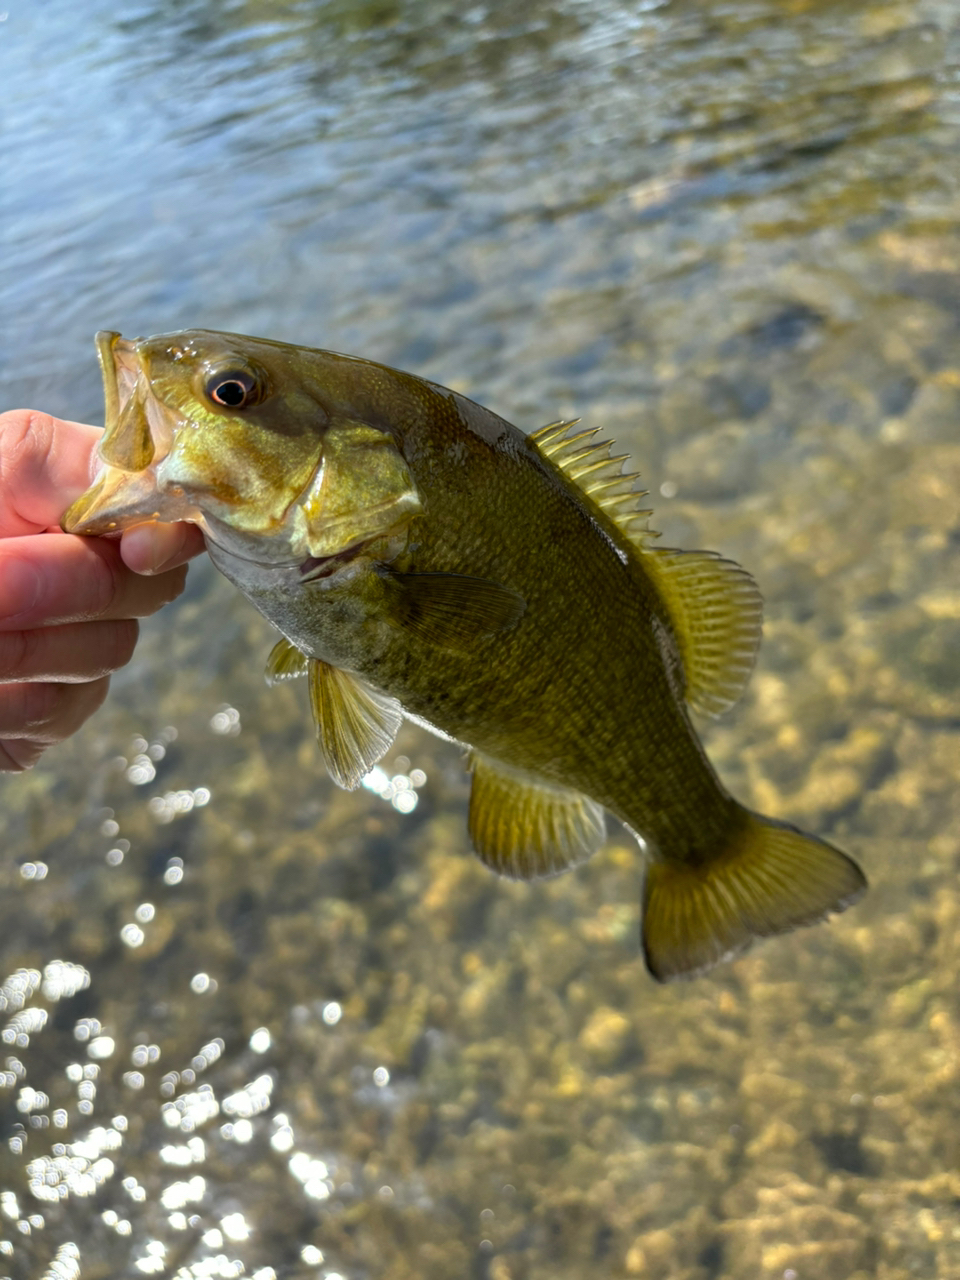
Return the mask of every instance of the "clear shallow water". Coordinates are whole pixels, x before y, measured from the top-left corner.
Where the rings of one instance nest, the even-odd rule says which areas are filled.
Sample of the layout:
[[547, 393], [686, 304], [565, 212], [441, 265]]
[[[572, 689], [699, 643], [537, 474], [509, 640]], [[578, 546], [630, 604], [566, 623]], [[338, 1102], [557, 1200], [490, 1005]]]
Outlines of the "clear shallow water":
[[453, 385], [526, 428], [578, 412], [627, 446], [648, 478], [666, 542], [724, 550], [754, 571], [767, 598], [766, 644], [744, 704], [706, 733], [713, 759], [741, 799], [833, 838], [863, 861], [874, 887], [868, 900], [834, 924], [776, 941], [694, 985], [657, 989], [637, 957], [638, 856], [618, 832], [585, 869], [545, 885], [498, 884], [465, 850], [466, 783], [456, 751], [408, 728], [386, 762], [389, 775], [427, 774], [409, 814], [372, 792], [340, 793], [321, 775], [302, 689], [261, 685], [270, 630], [207, 566], [194, 565], [186, 597], [147, 627], [138, 657], [93, 723], [31, 775], [3, 780], [0, 941], [5, 1027], [0, 1080], [0, 1275], [141, 1275], [539, 1280], [548, 1277], [900, 1277], [960, 1275], [957, 1157], [960, 1033], [957, 1007], [960, 717], [957, 17], [949, 2], [563, 5], [321, 4], [24, 5], [13, 0], [0, 29], [3, 137], [0, 399], [95, 421], [102, 410], [91, 336], [101, 326], [135, 335], [201, 324], [353, 351]]

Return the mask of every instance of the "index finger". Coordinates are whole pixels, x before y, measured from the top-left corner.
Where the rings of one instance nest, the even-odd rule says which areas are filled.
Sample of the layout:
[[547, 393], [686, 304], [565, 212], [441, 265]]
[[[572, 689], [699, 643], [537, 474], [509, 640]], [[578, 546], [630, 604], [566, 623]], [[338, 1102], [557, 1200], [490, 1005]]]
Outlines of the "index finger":
[[33, 410], [15, 410], [0, 414], [0, 538], [37, 533], [56, 525], [66, 507], [91, 484], [98, 465], [96, 446], [102, 432], [93, 426], [59, 419]]
[[187, 572], [183, 567], [150, 577], [134, 574], [122, 562], [117, 541], [100, 538], [83, 538], [60, 533], [45, 533], [41, 536], [0, 540], [0, 631], [25, 630], [77, 622], [143, 617], [153, 613], [181, 593]]

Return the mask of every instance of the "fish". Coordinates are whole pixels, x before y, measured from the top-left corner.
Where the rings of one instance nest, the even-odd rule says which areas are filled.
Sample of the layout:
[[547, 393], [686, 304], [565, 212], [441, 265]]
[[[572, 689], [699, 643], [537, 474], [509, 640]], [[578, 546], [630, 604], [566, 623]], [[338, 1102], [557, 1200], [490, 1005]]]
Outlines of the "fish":
[[752, 576], [715, 552], [661, 548], [627, 457], [578, 421], [554, 421], [529, 434], [454, 390], [366, 359], [247, 336], [194, 329], [132, 341], [111, 330], [97, 335], [106, 409], [98, 475], [61, 519], [66, 533], [104, 536], [147, 521], [190, 521], [201, 527], [212, 562], [281, 633], [266, 663], [269, 683], [305, 676], [321, 755], [335, 784], [354, 789], [390, 748], [405, 717], [462, 746], [472, 778], [467, 823], [473, 850], [494, 873], [525, 880], [567, 872], [601, 848], [608, 811], [636, 837], [643, 854], [641, 945], [648, 970], [659, 982], [701, 974], [761, 939], [819, 921], [854, 904], [867, 887], [858, 863], [826, 841], [752, 811], [730, 795], [707, 758], [692, 717], [721, 715], [737, 702], [751, 674], [762, 630], [762, 600]]

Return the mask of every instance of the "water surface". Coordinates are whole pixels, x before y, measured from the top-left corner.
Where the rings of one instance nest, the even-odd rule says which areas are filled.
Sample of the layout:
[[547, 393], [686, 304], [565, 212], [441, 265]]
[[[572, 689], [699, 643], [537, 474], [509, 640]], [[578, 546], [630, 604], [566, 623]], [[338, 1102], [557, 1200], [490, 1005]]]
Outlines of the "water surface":
[[528, 429], [577, 413], [627, 446], [647, 479], [666, 544], [713, 547], [749, 566], [767, 598], [766, 642], [744, 703], [705, 733], [713, 760], [740, 799], [849, 848], [871, 876], [870, 898], [834, 923], [771, 942], [702, 981], [659, 989], [638, 956], [639, 856], [620, 830], [585, 868], [543, 885], [498, 883], [467, 851], [465, 778], [457, 750], [406, 727], [375, 790], [339, 793], [322, 774], [302, 688], [262, 685], [270, 628], [205, 564], [194, 565], [184, 599], [146, 626], [138, 656], [92, 724], [28, 775], [4, 779], [0, 871], [0, 1273], [9, 1277], [238, 1276], [384, 1280], [582, 1280], [587, 1276], [696, 1280], [960, 1277], [960, 1011], [958, 1005], [960, 818], [960, 288], [960, 24], [949, 0], [730, 0], [452, 5], [435, 0], [34, 4], [12, 0], [0, 28], [3, 132], [0, 400], [98, 422], [102, 409], [91, 335], [102, 326], [138, 335], [200, 325], [368, 355], [453, 386]]

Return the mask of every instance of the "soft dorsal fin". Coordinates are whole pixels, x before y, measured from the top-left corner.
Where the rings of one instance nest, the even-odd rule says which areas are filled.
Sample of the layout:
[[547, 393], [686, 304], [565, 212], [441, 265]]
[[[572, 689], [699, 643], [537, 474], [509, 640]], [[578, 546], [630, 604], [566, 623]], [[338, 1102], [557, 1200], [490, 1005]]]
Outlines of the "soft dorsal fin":
[[623, 471], [626, 455], [611, 456], [612, 442], [595, 440], [598, 428], [573, 433], [579, 420], [551, 423], [530, 436], [541, 454], [562, 470], [586, 498], [607, 516], [641, 556], [643, 566], [668, 611], [684, 667], [686, 701], [695, 711], [717, 716], [738, 701], [752, 670], [762, 630], [762, 599], [753, 578], [738, 565], [711, 552], [662, 549], [653, 546], [658, 534], [648, 528], [647, 521], [652, 512], [638, 506], [645, 493], [638, 488], [639, 474]]
[[589, 798], [571, 790], [550, 784], [474, 751], [470, 764], [473, 773], [468, 822], [470, 836], [477, 855], [497, 874], [519, 879], [530, 879], [559, 873], [589, 858], [603, 842], [605, 831], [602, 807]]
[[403, 718], [400, 704], [394, 699], [378, 691], [357, 676], [316, 659], [309, 659], [310, 700], [316, 727], [318, 743], [326, 766], [335, 783], [345, 789], [354, 790], [392, 745]]
[[266, 682], [271, 687], [282, 682], [304, 676], [308, 673], [309, 657], [284, 637], [277, 642], [268, 656], [264, 674]]
[[734, 562], [710, 552], [651, 548], [645, 552], [643, 564], [653, 580], [671, 618], [686, 677], [685, 698], [693, 710], [713, 717], [731, 708], [741, 696], [753, 668], [762, 630], [762, 598], [753, 577]]

